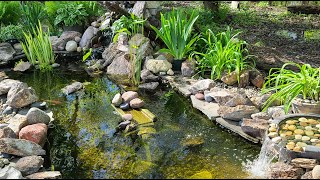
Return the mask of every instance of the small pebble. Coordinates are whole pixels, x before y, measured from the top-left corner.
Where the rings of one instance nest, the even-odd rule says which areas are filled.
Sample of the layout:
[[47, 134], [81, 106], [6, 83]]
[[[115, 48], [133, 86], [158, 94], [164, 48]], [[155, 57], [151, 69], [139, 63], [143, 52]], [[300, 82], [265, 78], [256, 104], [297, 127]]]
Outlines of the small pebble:
[[195, 94], [195, 97], [200, 100], [204, 100], [205, 99], [203, 94], [202, 93], [199, 93]]
[[125, 102], [127, 103], [120, 104], [120, 109], [125, 110], [129, 110], [130, 108], [129, 103]]
[[134, 117], [130, 114], [126, 114], [122, 115], [122, 120], [127, 121], [131, 121], [133, 118]]

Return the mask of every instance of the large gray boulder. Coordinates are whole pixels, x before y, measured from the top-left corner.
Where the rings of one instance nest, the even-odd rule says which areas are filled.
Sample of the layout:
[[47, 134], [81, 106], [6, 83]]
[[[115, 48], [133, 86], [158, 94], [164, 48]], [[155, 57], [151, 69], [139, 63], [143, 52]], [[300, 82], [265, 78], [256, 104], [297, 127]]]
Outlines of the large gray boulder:
[[15, 168], [21, 172], [23, 176], [29, 175], [34, 173], [38, 172], [38, 171], [42, 166], [44, 162], [44, 159], [40, 156], [27, 156], [19, 159], [16, 163]]
[[124, 54], [114, 59], [111, 64], [107, 67], [107, 73], [111, 79], [115, 80], [117, 82], [125, 84], [129, 84], [129, 77], [131, 74], [132, 64], [131, 66], [130, 59], [130, 55], [128, 54]]
[[50, 116], [45, 112], [38, 108], [34, 107], [30, 108], [26, 116], [26, 118], [28, 122], [29, 125], [34, 124], [40, 123], [44, 123], [44, 124], [48, 125], [50, 121]]
[[2, 95], [8, 93], [8, 92], [11, 88], [12, 87], [17, 84], [19, 83], [23, 83], [17, 80], [9, 79], [5, 79], [1, 81], [0, 84], [0, 95]]
[[93, 38], [99, 29], [92, 26], [89, 26], [84, 33], [80, 41], [79, 46], [82, 48], [89, 48], [91, 39]]
[[13, 59], [13, 56], [16, 52], [13, 47], [12, 47], [10, 43], [0, 43], [0, 65], [2, 65], [7, 64], [9, 60]]
[[14, 108], [20, 108], [26, 106], [35, 102], [38, 100], [38, 96], [36, 95], [35, 91], [32, 87], [28, 87], [26, 83], [18, 83], [16, 84], [9, 89], [11, 90], [8, 91], [6, 104]]
[[201, 91], [205, 92], [203, 91], [208, 90], [214, 87], [215, 86], [215, 82], [213, 80], [209, 79], [202, 79], [204, 80], [200, 80], [193, 84], [189, 89], [189, 91], [193, 94], [195, 94]]
[[128, 43], [129, 45], [129, 51], [137, 56], [139, 55], [140, 58], [143, 59], [148, 56], [152, 55], [153, 53], [153, 49], [151, 45], [150, 39], [141, 34], [137, 33], [130, 39]]
[[223, 118], [231, 120], [238, 121], [242, 120], [244, 118], [250, 118], [252, 114], [260, 112], [259, 111], [255, 106], [239, 105], [234, 107], [224, 106], [220, 106], [220, 107], [218, 111], [219, 115]]
[[14, 155], [19, 156], [26, 157], [24, 156], [41, 155], [45, 155], [46, 153], [46, 151], [42, 149], [42, 147], [34, 142], [22, 139], [3, 138], [1, 139], [0, 140], [0, 152]]

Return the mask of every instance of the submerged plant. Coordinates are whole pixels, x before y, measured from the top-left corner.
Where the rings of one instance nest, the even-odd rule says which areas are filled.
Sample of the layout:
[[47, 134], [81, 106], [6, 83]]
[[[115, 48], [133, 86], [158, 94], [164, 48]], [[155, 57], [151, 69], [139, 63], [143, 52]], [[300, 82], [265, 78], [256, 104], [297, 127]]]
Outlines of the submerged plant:
[[160, 37], [167, 47], [160, 50], [160, 52], [165, 52], [170, 54], [174, 56], [174, 58], [178, 60], [182, 60], [192, 49], [193, 44], [198, 40], [198, 35], [191, 36], [191, 35], [195, 21], [200, 17], [193, 12], [189, 17], [184, 13], [180, 10], [174, 10], [164, 15], [161, 12], [161, 27], [159, 31], [156, 27], [151, 25], [151, 27], [156, 33], [158, 37]]
[[[283, 103], [285, 108], [285, 112], [287, 113], [293, 101], [296, 97], [300, 96], [304, 99], [308, 99], [318, 101], [320, 92], [320, 68], [313, 68], [308, 64], [303, 64], [302, 66], [298, 64], [293, 62], [289, 62], [284, 64], [281, 68], [270, 68], [269, 75], [267, 80], [264, 84], [262, 90], [263, 93], [274, 92], [268, 99], [265, 103], [263, 111], [265, 111], [275, 100], [279, 100]], [[296, 72], [285, 68], [289, 65], [295, 66], [300, 70]]]
[[32, 65], [34, 65], [38, 64], [41, 71], [42, 70], [51, 70], [52, 66], [51, 65], [55, 60], [54, 54], [52, 50], [52, 45], [49, 37], [49, 33], [50, 32], [46, 33], [42, 31], [42, 27], [40, 22], [39, 20], [39, 24], [36, 28], [36, 29], [37, 30], [33, 29], [33, 33], [35, 37], [29, 32], [23, 32], [25, 39], [25, 43], [21, 42], [22, 47], [24, 52], [25, 53], [28, 60]]

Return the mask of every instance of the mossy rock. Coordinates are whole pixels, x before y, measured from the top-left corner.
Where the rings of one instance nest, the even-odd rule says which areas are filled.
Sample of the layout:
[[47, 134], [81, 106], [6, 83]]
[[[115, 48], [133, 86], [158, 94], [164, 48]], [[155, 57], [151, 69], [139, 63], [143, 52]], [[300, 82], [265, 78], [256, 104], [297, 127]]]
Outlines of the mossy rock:
[[203, 137], [199, 136], [194, 136], [196, 137], [187, 137], [181, 141], [182, 146], [189, 147], [193, 147], [202, 145], [205, 141], [204, 141]]
[[212, 179], [213, 178], [211, 173], [208, 171], [204, 170], [200, 172], [193, 175], [188, 178], [190, 179]]
[[157, 165], [151, 162], [142, 160], [137, 160], [139, 161], [136, 161], [133, 165], [131, 169], [131, 172], [136, 175], [141, 175], [141, 174], [149, 171]]

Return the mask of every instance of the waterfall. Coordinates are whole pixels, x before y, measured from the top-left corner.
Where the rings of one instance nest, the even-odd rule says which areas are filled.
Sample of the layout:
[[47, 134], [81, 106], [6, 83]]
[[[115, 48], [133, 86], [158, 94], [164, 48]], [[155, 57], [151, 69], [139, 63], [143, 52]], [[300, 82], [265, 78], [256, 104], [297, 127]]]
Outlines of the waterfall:
[[243, 165], [246, 171], [250, 174], [248, 178], [255, 178], [253, 179], [259, 178], [266, 179], [268, 175], [268, 171], [269, 167], [271, 164], [272, 160], [276, 158], [278, 155], [278, 154], [273, 147], [274, 143], [267, 137], [266, 137], [263, 142], [260, 153], [257, 159], [253, 160], [254, 161], [249, 161]]

